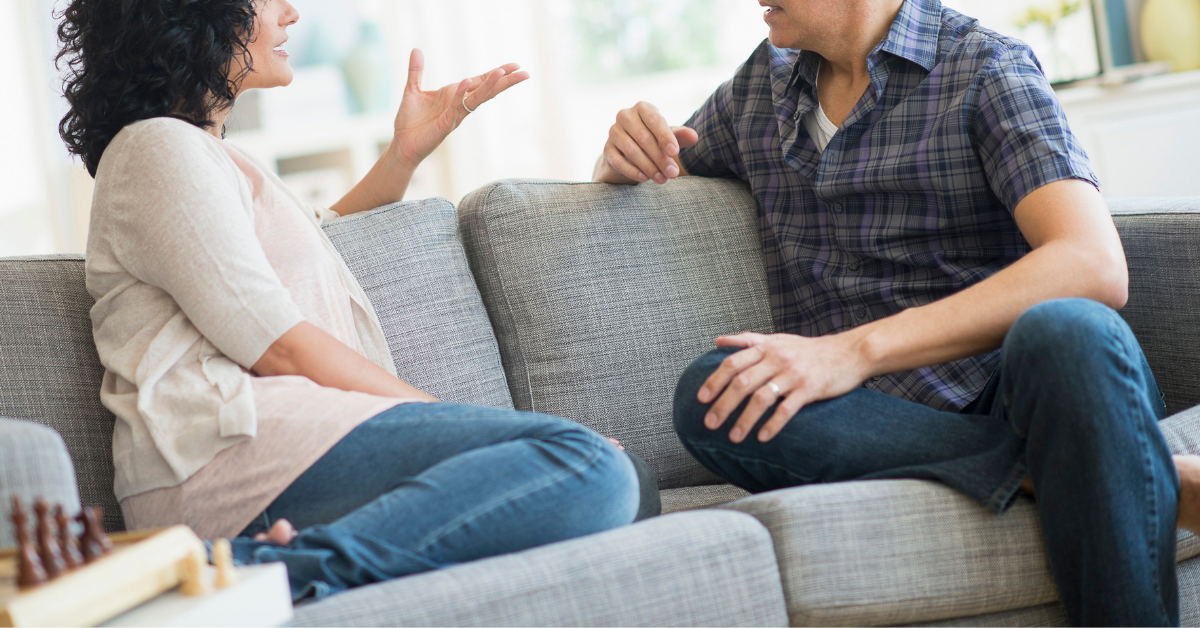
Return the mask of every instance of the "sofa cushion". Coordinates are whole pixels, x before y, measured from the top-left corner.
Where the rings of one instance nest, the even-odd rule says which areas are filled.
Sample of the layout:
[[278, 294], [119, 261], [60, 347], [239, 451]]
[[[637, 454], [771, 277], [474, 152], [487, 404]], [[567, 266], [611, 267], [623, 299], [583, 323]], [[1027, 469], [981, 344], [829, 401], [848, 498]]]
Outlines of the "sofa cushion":
[[49, 426], [61, 434], [73, 461], [82, 503], [104, 508], [104, 526], [111, 531], [125, 529], [113, 490], [112, 436], [115, 417], [100, 404], [99, 394], [103, 372], [92, 338], [89, 313], [94, 301], [85, 289], [83, 257], [68, 255], [0, 259], [0, 283], [5, 298], [0, 299], [0, 395], [0, 416], [29, 420]]
[[[1044, 605], [971, 617], [961, 618], [918, 624], [928, 626], [1024, 627], [1051, 626], [1069, 626], [1065, 610], [1059, 602]], [[1177, 568], [1180, 608], [1180, 626], [1200, 626], [1200, 558], [1193, 558], [1178, 564]]]
[[747, 491], [731, 484], [715, 484], [662, 490], [659, 494], [662, 514], [708, 508], [736, 500], [751, 495]]
[[19, 497], [28, 513], [34, 499], [41, 498], [52, 504], [61, 504], [68, 516], [74, 516], [80, 509], [79, 495], [73, 466], [61, 436], [52, 429], [33, 422], [0, 418], [0, 548], [16, 545], [10, 516], [12, 496]]
[[[815, 626], [893, 625], [986, 614], [1047, 604], [1058, 600], [1045, 552], [1035, 504], [1022, 496], [1007, 513], [997, 515], [942, 484], [917, 480], [890, 480], [822, 484], [762, 493], [720, 507], [749, 513], [766, 525], [773, 538], [792, 625]], [[1180, 532], [1177, 561], [1200, 555], [1200, 543], [1192, 535]]]
[[444, 401], [513, 408], [495, 338], [458, 235], [458, 223], [453, 205], [445, 199], [430, 199], [395, 204], [332, 221], [324, 228], [370, 299], [382, 325], [400, 378]]
[[1131, 326], [1166, 397], [1168, 412], [1173, 413], [1200, 404], [1200, 308], [1200, 197], [1186, 198], [1113, 198], [1108, 200], [1124, 245], [1130, 276], [1129, 301], [1120, 313]]
[[487, 186], [466, 197], [459, 206], [460, 223], [470, 262], [497, 335], [515, 407], [567, 417], [618, 439], [652, 466], [662, 489], [718, 482], [688, 455], [673, 432], [672, 395], [681, 371], [695, 358], [712, 348], [715, 336], [751, 330], [769, 333], [773, 330], [755, 206], [743, 183], [686, 177], [661, 187], [656, 185], [625, 186], [508, 180]]
[[710, 511], [663, 516], [606, 532], [357, 589], [296, 609], [293, 626], [355, 625], [376, 626], [783, 626], [787, 620], [769, 535], [756, 520], [742, 514]]

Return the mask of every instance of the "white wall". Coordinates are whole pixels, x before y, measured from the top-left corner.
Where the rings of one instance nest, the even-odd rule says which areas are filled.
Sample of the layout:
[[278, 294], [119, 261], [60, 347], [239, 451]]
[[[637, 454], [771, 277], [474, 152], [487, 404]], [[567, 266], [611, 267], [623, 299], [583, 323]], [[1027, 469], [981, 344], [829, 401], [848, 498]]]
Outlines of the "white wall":
[[54, 237], [55, 225], [52, 212], [47, 211], [50, 203], [50, 195], [39, 127], [36, 122], [45, 117], [37, 110], [38, 100], [32, 96], [35, 90], [36, 64], [30, 62], [35, 56], [34, 41], [30, 36], [31, 1], [23, 0], [0, 0], [0, 85], [9, 86], [6, 96], [0, 99], [0, 255], [36, 254], [55, 251], [59, 247]]

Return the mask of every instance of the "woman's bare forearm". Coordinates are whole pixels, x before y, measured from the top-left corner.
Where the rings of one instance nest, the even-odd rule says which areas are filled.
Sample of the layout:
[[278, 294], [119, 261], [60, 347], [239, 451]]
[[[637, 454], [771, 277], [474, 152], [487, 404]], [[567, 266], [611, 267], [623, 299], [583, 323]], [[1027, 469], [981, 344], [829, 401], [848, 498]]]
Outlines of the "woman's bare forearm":
[[418, 164], [410, 164], [401, 155], [393, 142], [363, 179], [330, 209], [343, 216], [402, 201]]
[[438, 400], [395, 377], [320, 329], [305, 321], [295, 326], [276, 341], [253, 367], [253, 373], [263, 376], [301, 375], [322, 386], [386, 397], [414, 399], [433, 401]]

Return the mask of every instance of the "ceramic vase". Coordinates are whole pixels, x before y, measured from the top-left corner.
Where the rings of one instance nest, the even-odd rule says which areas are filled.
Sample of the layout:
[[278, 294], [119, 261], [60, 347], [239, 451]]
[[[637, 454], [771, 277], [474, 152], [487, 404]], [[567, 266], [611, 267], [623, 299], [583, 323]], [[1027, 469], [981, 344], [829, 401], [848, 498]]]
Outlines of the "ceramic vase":
[[363, 22], [360, 27], [359, 40], [343, 61], [342, 68], [358, 112], [367, 113], [387, 111], [391, 106], [391, 89], [389, 55], [380, 24], [373, 22]]
[[1148, 60], [1153, 61], [1171, 61], [1174, 71], [1183, 71], [1200, 69], [1200, 0], [1147, 0], [1143, 8], [1140, 31], [1143, 49]]

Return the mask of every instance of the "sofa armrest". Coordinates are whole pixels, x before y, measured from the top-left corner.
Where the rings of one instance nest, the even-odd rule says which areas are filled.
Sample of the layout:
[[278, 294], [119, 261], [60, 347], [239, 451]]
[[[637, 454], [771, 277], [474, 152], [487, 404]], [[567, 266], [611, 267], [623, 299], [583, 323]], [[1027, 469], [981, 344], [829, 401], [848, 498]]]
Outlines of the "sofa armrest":
[[62, 438], [52, 429], [32, 422], [0, 418], [0, 516], [0, 547], [9, 547], [15, 545], [10, 517], [12, 496], [17, 495], [27, 506], [36, 498], [42, 498], [53, 504], [62, 504], [69, 515], [73, 516], [81, 509], [73, 466]]
[[1165, 395], [1169, 414], [1200, 404], [1200, 379], [1194, 375], [1200, 371], [1200, 197], [1187, 198], [1113, 198], [1108, 200], [1125, 249], [1129, 268], [1130, 294], [1128, 303], [1121, 313], [1133, 330]]

